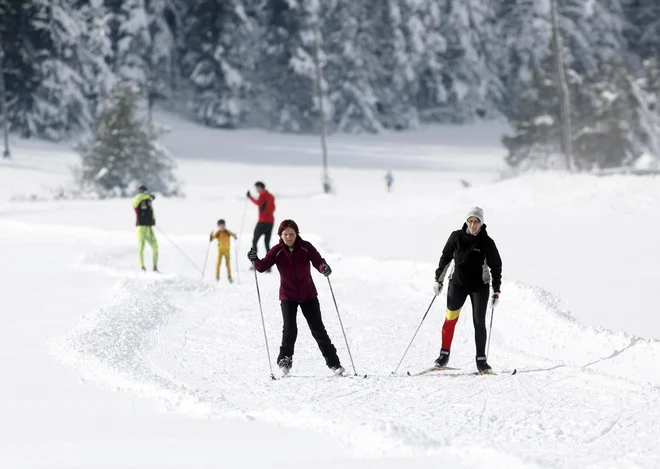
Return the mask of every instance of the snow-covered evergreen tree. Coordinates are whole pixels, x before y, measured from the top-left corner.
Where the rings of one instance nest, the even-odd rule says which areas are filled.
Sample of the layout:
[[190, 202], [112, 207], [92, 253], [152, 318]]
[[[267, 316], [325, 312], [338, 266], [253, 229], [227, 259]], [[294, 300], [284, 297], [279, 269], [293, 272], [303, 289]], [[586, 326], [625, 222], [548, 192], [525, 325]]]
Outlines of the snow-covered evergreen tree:
[[165, 148], [157, 142], [158, 133], [147, 120], [137, 115], [138, 93], [129, 86], [119, 83], [113, 90], [110, 98], [102, 112], [99, 113], [94, 137], [78, 147], [81, 158], [80, 166], [75, 170], [78, 181], [85, 191], [91, 191], [101, 197], [125, 196], [133, 194], [139, 185], [144, 184], [152, 191], [168, 196], [180, 195], [179, 183], [174, 175], [175, 163]]
[[[532, 169], [554, 169], [560, 166], [558, 159], [561, 152], [559, 100], [554, 77], [554, 64], [552, 56], [546, 47], [546, 56], [532, 71], [532, 75], [529, 86], [521, 90], [516, 101], [520, 109], [514, 109], [512, 113], [516, 118], [510, 120], [515, 134], [503, 136], [502, 142], [509, 152], [505, 160], [510, 167], [520, 172]], [[568, 77], [575, 77], [574, 73], [569, 73]]]
[[630, 50], [634, 52], [633, 58], [636, 56], [642, 61], [652, 57], [660, 58], [660, 6], [656, 0], [621, 0], [623, 8], [626, 25], [624, 32]]
[[107, 60], [112, 56], [112, 46], [109, 34], [106, 11], [102, 0], [75, 0], [72, 7], [80, 16], [83, 23], [79, 39], [81, 58], [81, 74], [84, 78], [86, 98], [89, 102], [90, 111], [93, 121], [102, 104], [109, 96], [115, 81], [115, 77]]
[[145, 8], [147, 16], [149, 39], [148, 45], [144, 53], [146, 72], [146, 96], [150, 115], [156, 101], [166, 101], [174, 98], [173, 94], [178, 82], [178, 62], [176, 35], [181, 28], [180, 20], [183, 7], [174, 0], [145, 0]]
[[574, 147], [576, 163], [583, 169], [620, 167], [633, 165], [644, 153], [660, 155], [660, 148], [657, 135], [660, 131], [657, 115], [649, 110], [648, 98], [641, 87], [639, 80], [632, 76], [625, 65], [620, 61], [601, 64], [597, 73], [590, 77], [584, 88], [590, 98], [590, 106], [582, 109], [582, 122], [574, 133]]
[[437, 52], [439, 61], [443, 64], [441, 75], [445, 98], [436, 105], [451, 111], [441, 121], [463, 122], [478, 117], [491, 116], [496, 115], [505, 101], [506, 92], [498, 75], [497, 65], [493, 58], [497, 55], [491, 50], [496, 38], [494, 3], [477, 0], [466, 0], [461, 2], [451, 1], [441, 2], [439, 29], [444, 36], [444, 48]]
[[189, 104], [196, 118], [207, 125], [217, 127], [236, 127], [243, 123], [252, 104], [249, 99], [254, 70], [254, 51], [258, 33], [256, 21], [251, 10], [245, 9], [241, 0], [191, 0], [186, 15], [189, 19], [185, 28], [183, 64], [183, 73], [191, 84], [191, 98]]
[[87, 57], [81, 38], [86, 27], [83, 19], [75, 8], [73, 0], [32, 0], [28, 2], [6, 1], [2, 8], [3, 22], [2, 34], [6, 52], [4, 67], [8, 99], [8, 113], [11, 129], [26, 137], [36, 136], [53, 140], [59, 140], [89, 129], [92, 119], [89, 99], [86, 90], [93, 77], [86, 75], [83, 65]]
[[80, 131], [88, 131], [92, 123], [92, 116], [87, 93], [88, 83], [96, 77], [84, 75], [83, 63], [88, 57], [83, 48], [82, 37], [85, 27], [84, 20], [73, 7], [73, 0], [33, 0], [33, 14], [32, 18], [34, 54], [33, 69], [38, 81], [38, 85], [34, 93], [34, 104], [29, 125], [34, 134], [54, 140], [59, 140]]
[[265, 118], [265, 126], [274, 130], [289, 132], [308, 132], [317, 128], [318, 118], [318, 106], [315, 100], [315, 82], [314, 49], [320, 22], [319, 12], [321, 0], [265, 0], [260, 19], [263, 29], [261, 40], [259, 61], [257, 65], [258, 97], [256, 105]]
[[147, 74], [148, 66], [146, 52], [151, 48], [151, 38], [149, 34], [149, 20], [146, 9], [145, 0], [105, 0], [107, 18], [106, 23], [108, 27], [112, 46], [112, 56], [108, 60], [118, 78], [136, 85], [142, 93], [147, 87]]
[[377, 116], [376, 105], [377, 99], [372, 86], [372, 79], [365, 65], [358, 43], [361, 32], [360, 23], [360, 15], [361, 7], [359, 2], [346, 2], [342, 0], [326, 0], [321, 5], [321, 15], [323, 21], [319, 37], [319, 54], [324, 77], [323, 89], [326, 102], [324, 107], [329, 128], [341, 132], [376, 132], [382, 130], [382, 125]]
[[[621, 60], [599, 65], [598, 69], [585, 77], [571, 69], [567, 70], [571, 108], [573, 155], [576, 167], [580, 170], [601, 169], [634, 165], [641, 156], [646, 154], [655, 159], [660, 153], [660, 120], [654, 104], [653, 80], [636, 78]], [[533, 73], [532, 85], [520, 94], [520, 108], [514, 114], [520, 117], [512, 121], [515, 131], [513, 136], [505, 136], [502, 141], [509, 151], [506, 162], [520, 172], [529, 169], [544, 169], [561, 167], [559, 158], [561, 153], [559, 110], [559, 102], [552, 54], [547, 57]]]

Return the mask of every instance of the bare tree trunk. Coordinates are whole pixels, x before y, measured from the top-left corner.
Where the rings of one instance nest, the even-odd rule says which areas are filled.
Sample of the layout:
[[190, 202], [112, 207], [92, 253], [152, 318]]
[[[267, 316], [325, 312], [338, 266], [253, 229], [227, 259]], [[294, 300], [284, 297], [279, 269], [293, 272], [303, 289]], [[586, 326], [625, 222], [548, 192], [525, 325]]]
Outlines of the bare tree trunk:
[[326, 135], [326, 127], [324, 109], [324, 99], [322, 85], [322, 80], [323, 80], [319, 54], [320, 50], [319, 37], [318, 29], [317, 28], [314, 46], [314, 59], [316, 74], [316, 86], [317, 98], [319, 102], [320, 122], [320, 133], [322, 150], [323, 164], [323, 185], [324, 193], [330, 193], [332, 190], [328, 172], [327, 150]]
[[562, 140], [562, 149], [565, 156], [567, 169], [572, 172], [575, 169], [573, 160], [572, 149], [572, 135], [570, 113], [570, 101], [563, 61], [561, 57], [561, 41], [559, 28], [559, 24], [556, 0], [551, 0], [552, 28], [552, 46], [555, 59], [557, 79], [557, 85], [560, 102], [560, 121]]
[[11, 157], [9, 146], [8, 113], [5, 84], [4, 77], [4, 51], [1, 38], [0, 39], [0, 108], [2, 111], [2, 116], [4, 140], [4, 145], [3, 158], [8, 159]]

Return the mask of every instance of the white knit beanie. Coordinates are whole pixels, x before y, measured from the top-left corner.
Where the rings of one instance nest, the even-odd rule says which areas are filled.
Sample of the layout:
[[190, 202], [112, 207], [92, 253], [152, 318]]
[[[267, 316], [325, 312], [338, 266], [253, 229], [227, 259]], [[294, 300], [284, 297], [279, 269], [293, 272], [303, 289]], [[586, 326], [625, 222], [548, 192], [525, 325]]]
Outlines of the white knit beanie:
[[470, 208], [467, 214], [466, 219], [466, 220], [470, 218], [471, 217], [477, 217], [483, 224], [484, 222], [484, 218], [483, 209], [477, 206], [473, 206], [475, 207]]

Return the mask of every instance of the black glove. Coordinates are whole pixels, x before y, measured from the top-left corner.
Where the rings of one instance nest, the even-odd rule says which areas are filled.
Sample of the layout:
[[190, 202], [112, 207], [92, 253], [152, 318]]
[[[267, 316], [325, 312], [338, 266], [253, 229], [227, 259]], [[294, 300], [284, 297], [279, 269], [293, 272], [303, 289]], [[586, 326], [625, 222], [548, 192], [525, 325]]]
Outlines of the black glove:
[[211, 232], [209, 237], [209, 241], [212, 241], [213, 239], [213, 232]]
[[321, 273], [325, 276], [328, 277], [332, 272], [332, 270], [328, 264], [323, 259], [322, 269]]
[[251, 196], [249, 189], [246, 194], [246, 197], [250, 198]]
[[253, 248], [248, 252], [247, 256], [248, 258], [251, 262], [255, 262], [259, 260], [258, 256], [257, 255], [257, 251]]

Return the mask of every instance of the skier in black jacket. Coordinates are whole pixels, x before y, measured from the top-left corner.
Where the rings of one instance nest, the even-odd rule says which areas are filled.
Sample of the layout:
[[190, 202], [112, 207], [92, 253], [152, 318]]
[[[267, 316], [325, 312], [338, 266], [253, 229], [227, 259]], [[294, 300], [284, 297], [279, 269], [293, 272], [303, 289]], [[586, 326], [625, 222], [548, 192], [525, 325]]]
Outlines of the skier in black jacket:
[[497, 247], [487, 233], [482, 209], [474, 206], [468, 212], [462, 229], [452, 232], [443, 250], [435, 276], [434, 291], [437, 296], [441, 293], [445, 276], [452, 260], [454, 261], [454, 267], [450, 275], [447, 296], [446, 318], [442, 330], [442, 346], [439, 357], [435, 362], [436, 367], [446, 367], [449, 361], [450, 350], [456, 324], [463, 306], [469, 295], [472, 304], [476, 349], [476, 365], [479, 372], [488, 372], [491, 368], [488, 364], [485, 350], [487, 337], [486, 322], [486, 315], [489, 304], [489, 285], [492, 281], [493, 294], [490, 298], [490, 307], [496, 307], [499, 301], [501, 281], [502, 263]]

